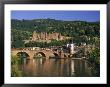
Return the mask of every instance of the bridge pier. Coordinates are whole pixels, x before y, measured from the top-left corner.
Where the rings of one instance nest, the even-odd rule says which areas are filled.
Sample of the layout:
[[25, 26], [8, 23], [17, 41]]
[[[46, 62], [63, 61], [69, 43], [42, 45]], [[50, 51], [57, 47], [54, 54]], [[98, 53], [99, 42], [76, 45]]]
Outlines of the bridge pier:
[[33, 59], [34, 55], [35, 54], [29, 54], [29, 58], [27, 59]]
[[64, 54], [62, 51], [60, 52], [59, 53], [60, 58], [64, 58]]

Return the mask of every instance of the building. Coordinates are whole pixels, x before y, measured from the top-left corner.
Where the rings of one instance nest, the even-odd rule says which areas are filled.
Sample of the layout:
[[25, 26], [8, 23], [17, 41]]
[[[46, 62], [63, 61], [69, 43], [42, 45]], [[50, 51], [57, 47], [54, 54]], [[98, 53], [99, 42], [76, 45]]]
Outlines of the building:
[[61, 35], [61, 34], [54, 32], [56, 33], [48, 33], [44, 32], [38, 33], [35, 31], [34, 30], [32, 37], [32, 41], [41, 40], [48, 40], [46, 41], [50, 40], [54, 40], [52, 39], [58, 40], [62, 40], [66, 39], [66, 37]]

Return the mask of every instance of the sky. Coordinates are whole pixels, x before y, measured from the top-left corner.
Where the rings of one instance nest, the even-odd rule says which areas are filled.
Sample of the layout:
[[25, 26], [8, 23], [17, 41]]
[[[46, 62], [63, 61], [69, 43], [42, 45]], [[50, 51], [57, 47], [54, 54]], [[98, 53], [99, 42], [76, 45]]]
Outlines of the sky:
[[47, 19], [47, 18], [59, 20], [72, 21], [80, 21], [78, 20], [83, 21], [91, 22], [100, 21], [100, 11], [45, 11], [41, 10], [43, 11], [33, 10], [26, 10], [28, 11], [24, 10], [13, 10], [15, 11], [11, 11], [11, 19], [20, 19], [18, 20], [25, 19], [29, 19], [27, 20], [36, 19]]

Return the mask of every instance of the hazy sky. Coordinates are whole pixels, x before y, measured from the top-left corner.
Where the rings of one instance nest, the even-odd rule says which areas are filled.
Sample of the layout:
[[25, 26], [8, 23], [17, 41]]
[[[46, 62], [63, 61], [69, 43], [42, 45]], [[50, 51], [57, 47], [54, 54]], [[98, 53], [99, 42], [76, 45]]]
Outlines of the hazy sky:
[[50, 18], [58, 20], [66, 20], [73, 21], [77, 20], [84, 21], [92, 22], [96, 21], [100, 21], [100, 11], [44, 11], [30, 10], [27, 11], [25, 10], [20, 11], [22, 10], [15, 11], [17, 10], [11, 12], [11, 19], [30, 19], [28, 20], [33, 19], [41, 19]]

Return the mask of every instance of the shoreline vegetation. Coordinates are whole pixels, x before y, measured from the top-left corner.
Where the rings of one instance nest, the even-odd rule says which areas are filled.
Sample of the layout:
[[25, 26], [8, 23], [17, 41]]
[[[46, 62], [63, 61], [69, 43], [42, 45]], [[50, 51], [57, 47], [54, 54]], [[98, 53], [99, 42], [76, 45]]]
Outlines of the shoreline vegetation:
[[11, 76], [14, 77], [18, 77], [22, 76], [22, 71], [19, 70], [18, 66], [20, 59], [19, 57], [11, 55]]

